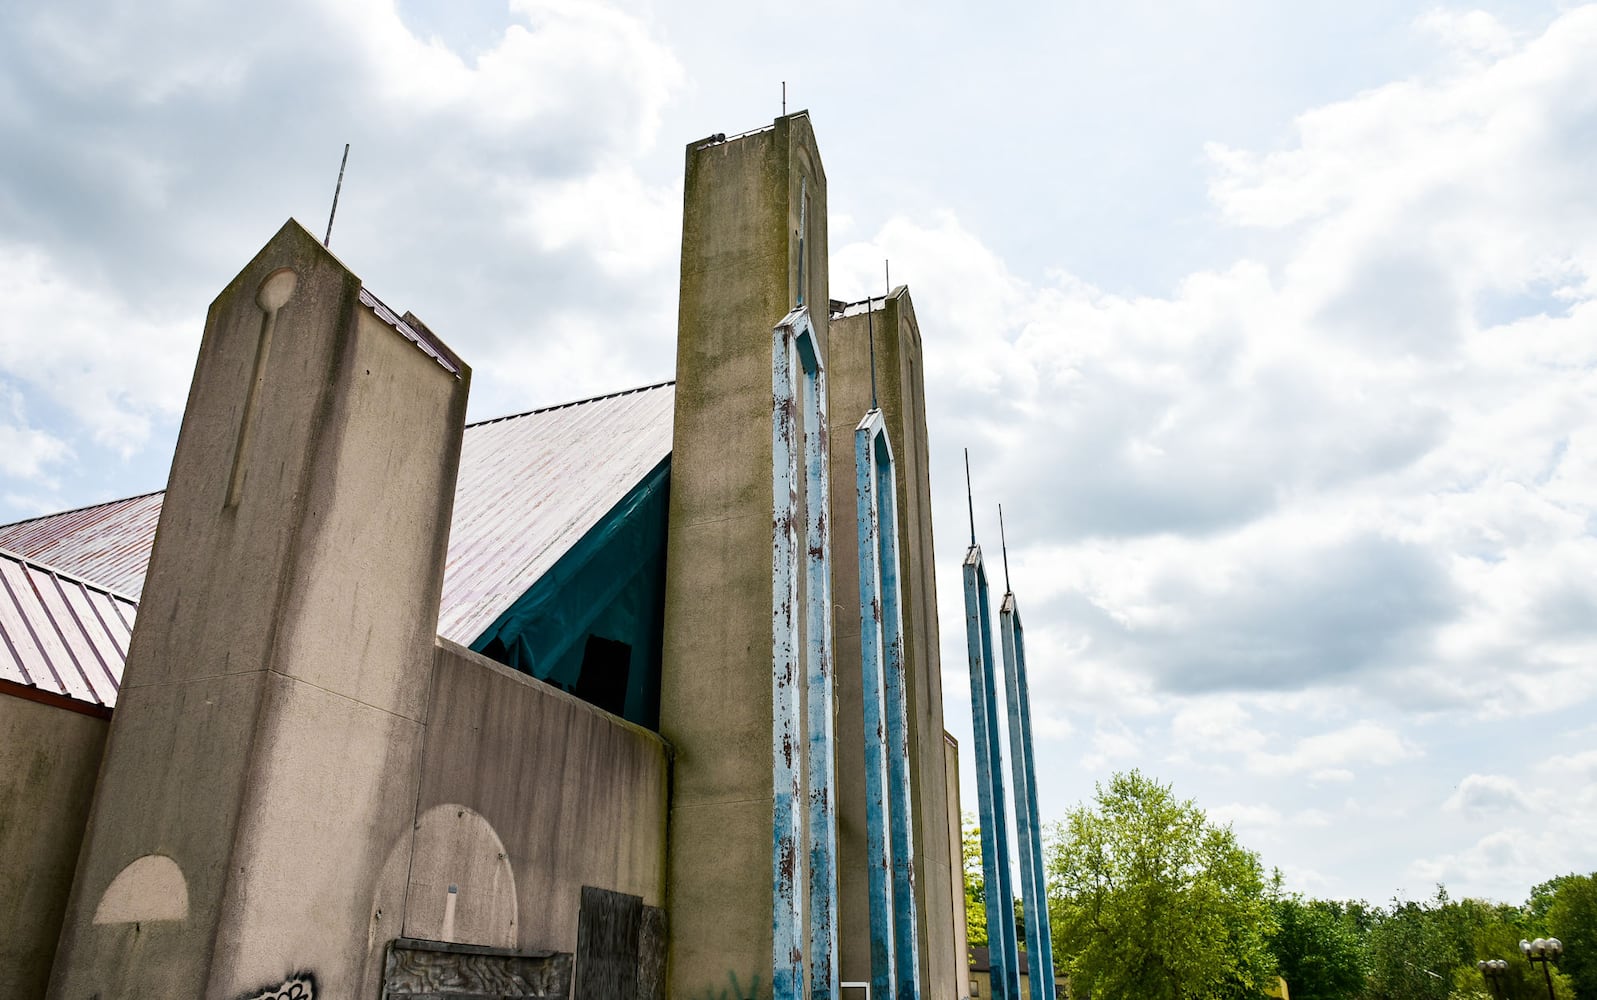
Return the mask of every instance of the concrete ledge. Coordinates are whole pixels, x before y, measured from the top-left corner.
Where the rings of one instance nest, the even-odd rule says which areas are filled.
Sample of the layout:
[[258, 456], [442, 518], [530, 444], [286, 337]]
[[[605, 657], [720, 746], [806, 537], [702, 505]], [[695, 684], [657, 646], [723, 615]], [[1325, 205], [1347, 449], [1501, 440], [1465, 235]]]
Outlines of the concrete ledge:
[[556, 686], [509, 667], [439, 635], [435, 647], [463, 661], [485, 668], [513, 683], [533, 688], [541, 694], [552, 697], [567, 704], [576, 710], [587, 712], [659, 744], [669, 758], [675, 756], [671, 743], [658, 733], [591, 704]]

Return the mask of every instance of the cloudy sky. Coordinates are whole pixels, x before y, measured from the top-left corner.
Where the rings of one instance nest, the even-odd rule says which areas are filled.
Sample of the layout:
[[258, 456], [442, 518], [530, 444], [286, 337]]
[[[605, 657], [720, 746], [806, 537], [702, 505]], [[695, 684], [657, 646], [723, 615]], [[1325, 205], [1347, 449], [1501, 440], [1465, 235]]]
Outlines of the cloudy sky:
[[914, 294], [925, 337], [949, 726], [970, 747], [958, 566], [965, 538], [960, 448], [971, 447], [984, 542], [996, 556], [996, 503], [1006, 505], [1014, 585], [1028, 626], [1044, 820], [1058, 819], [1114, 770], [1139, 766], [1195, 798], [1308, 894], [1385, 899], [1449, 890], [1516, 901], [1547, 876], [1597, 868], [1597, 374], [1597, 7], [1525, 2], [1453, 7], [1387, 1], [1038, 4], [972, 14], [956, 3], [720, 3], [320, 0], [241, 5], [175, 0], [0, 1], [0, 521], [161, 488], [208, 301], [290, 214], [321, 231], [344, 142], [353, 144], [332, 247], [392, 306], [415, 311], [474, 365], [474, 418], [672, 377], [683, 144], [764, 124], [780, 112], [781, 83], [813, 116], [829, 175], [833, 297], [877, 291], [884, 256]]

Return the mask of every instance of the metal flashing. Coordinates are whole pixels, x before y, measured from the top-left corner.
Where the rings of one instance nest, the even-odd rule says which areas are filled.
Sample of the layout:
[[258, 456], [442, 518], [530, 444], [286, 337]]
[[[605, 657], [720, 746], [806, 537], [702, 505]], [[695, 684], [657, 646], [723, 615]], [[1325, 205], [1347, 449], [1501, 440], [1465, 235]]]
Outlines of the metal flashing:
[[408, 313], [402, 318], [366, 288], [362, 287], [358, 295], [361, 304], [372, 310], [376, 316], [415, 345], [447, 371], [459, 378], [464, 365], [460, 358], [423, 324], [418, 320], [413, 324], [406, 320], [415, 320], [413, 314]]

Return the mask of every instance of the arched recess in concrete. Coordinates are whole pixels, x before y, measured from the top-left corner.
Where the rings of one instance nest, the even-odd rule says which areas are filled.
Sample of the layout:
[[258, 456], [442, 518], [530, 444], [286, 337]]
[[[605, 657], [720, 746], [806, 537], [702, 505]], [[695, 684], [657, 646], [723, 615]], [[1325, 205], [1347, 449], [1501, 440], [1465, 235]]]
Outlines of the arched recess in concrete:
[[460, 804], [449, 803], [432, 807], [422, 814], [416, 829], [405, 925], [407, 936], [505, 948], [516, 948], [518, 916], [515, 878], [506, 847], [492, 825], [475, 810]]
[[121, 870], [104, 892], [97, 906], [93, 920], [94, 924], [108, 924], [187, 920], [189, 907], [186, 880], [177, 863], [165, 855], [149, 854], [136, 859]]

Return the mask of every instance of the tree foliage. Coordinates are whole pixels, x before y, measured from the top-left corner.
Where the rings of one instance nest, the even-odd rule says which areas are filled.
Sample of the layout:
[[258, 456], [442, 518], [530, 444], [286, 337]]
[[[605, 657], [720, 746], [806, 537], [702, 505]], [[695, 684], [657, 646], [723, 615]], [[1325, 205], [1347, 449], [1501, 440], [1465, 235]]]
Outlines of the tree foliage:
[[1360, 928], [1354, 913], [1341, 904], [1322, 900], [1309, 900], [1297, 894], [1283, 895], [1280, 889], [1280, 877], [1277, 873], [1271, 904], [1277, 926], [1269, 941], [1280, 974], [1288, 982], [1292, 1000], [1351, 1000], [1359, 996], [1365, 985], [1364, 955]]
[[1568, 875], [1556, 880], [1551, 903], [1546, 912], [1546, 929], [1548, 934], [1560, 938], [1566, 951], [1558, 967], [1570, 980], [1575, 1000], [1597, 1000], [1597, 874], [1591, 875]]
[[1068, 969], [1076, 996], [1085, 991], [1102, 1000], [1183, 1000], [1260, 997], [1275, 978], [1274, 960], [1266, 943], [1276, 926], [1258, 857], [1239, 844], [1229, 828], [1213, 825], [1191, 800], [1177, 800], [1170, 787], [1132, 770], [1099, 785], [1094, 806], [1074, 809], [1049, 844], [1049, 876], [1055, 888], [1051, 902], [1056, 961]]
[[[1193, 802], [1178, 800], [1169, 787], [1134, 771], [1099, 785], [1093, 802], [1069, 812], [1066, 823], [1055, 826], [1046, 852], [1056, 966], [1071, 977], [1072, 995], [1104, 1000], [1236, 1000], [1260, 997], [1279, 971], [1295, 1000], [1545, 1000], [1552, 991], [1553, 1000], [1597, 1000], [1597, 874], [1559, 876], [1534, 887], [1522, 905], [1450, 897], [1443, 885], [1423, 901], [1395, 899], [1384, 907], [1361, 901], [1318, 900], [1283, 892], [1279, 873], [1267, 886], [1257, 856], [1238, 843], [1229, 828], [1213, 825]], [[982, 888], [979, 833], [966, 821], [965, 882], [972, 943], [985, 943], [985, 895]], [[1555, 936], [1565, 944], [1561, 960], [1546, 968], [1525, 960], [1518, 941]], [[1488, 983], [1476, 963], [1492, 958], [1506, 961], [1504, 972]]]
[[974, 947], [986, 946], [988, 942], [984, 875], [982, 867], [980, 827], [976, 826], [970, 814], [962, 814], [962, 860], [967, 938], [968, 945]]
[[[1545, 935], [1536, 906], [1519, 907], [1471, 899], [1453, 900], [1441, 886], [1431, 900], [1420, 902], [1394, 900], [1389, 909], [1378, 913], [1364, 941], [1370, 974], [1363, 997], [1367, 1000], [1489, 1000], [1500, 995], [1505, 1000], [1545, 1000], [1550, 978], [1556, 1000], [1574, 1000], [1568, 978], [1555, 969], [1545, 973], [1525, 960], [1517, 947], [1520, 938]], [[1502, 959], [1509, 963], [1501, 979], [1489, 985], [1476, 965], [1484, 959]]]

